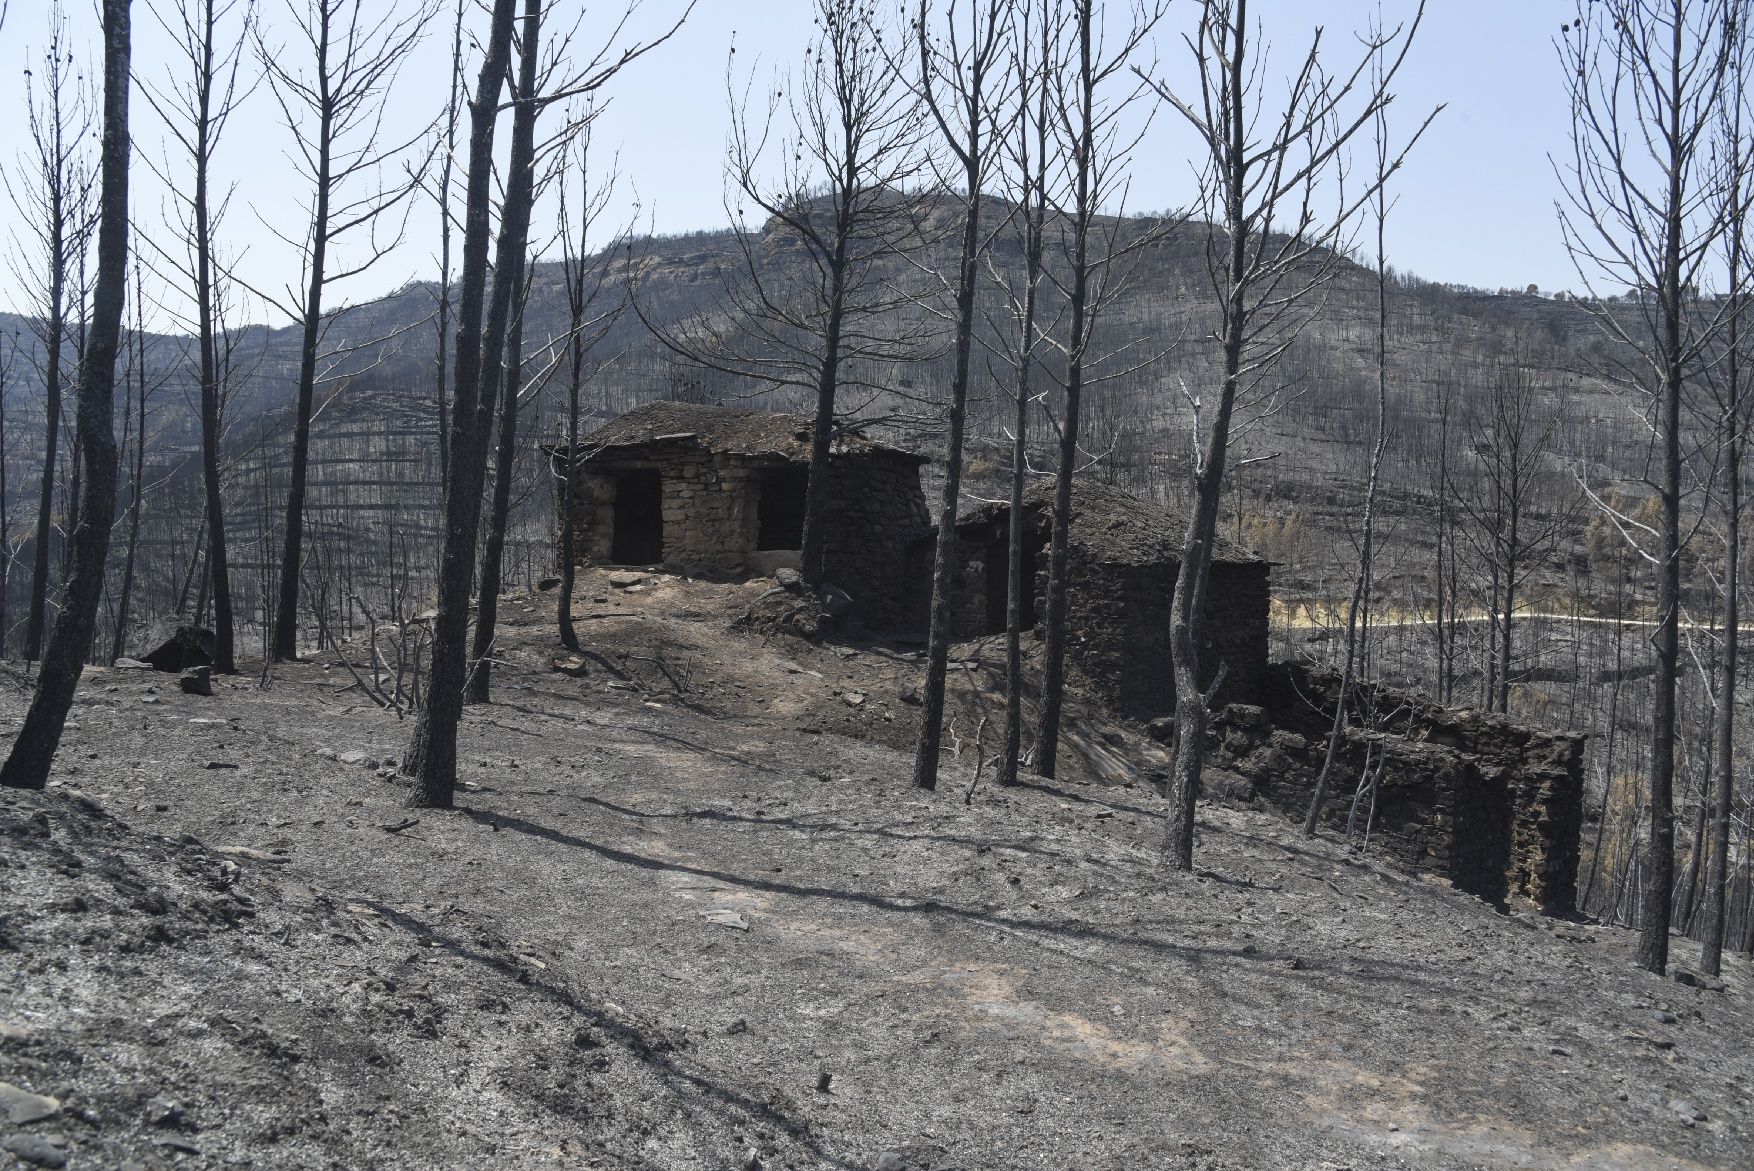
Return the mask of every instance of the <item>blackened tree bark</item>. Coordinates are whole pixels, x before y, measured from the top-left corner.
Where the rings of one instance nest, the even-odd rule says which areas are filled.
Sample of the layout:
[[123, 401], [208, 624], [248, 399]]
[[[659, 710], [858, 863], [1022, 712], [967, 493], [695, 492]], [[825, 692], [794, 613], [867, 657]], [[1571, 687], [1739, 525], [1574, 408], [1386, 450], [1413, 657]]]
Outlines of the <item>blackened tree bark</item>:
[[941, 29], [929, 0], [920, 0], [915, 19], [919, 95], [955, 165], [953, 173], [939, 177], [949, 191], [960, 188], [962, 225], [954, 287], [953, 332], [953, 371], [948, 409], [944, 487], [934, 557], [927, 659], [913, 776], [915, 787], [934, 790], [937, 781], [952, 628], [952, 582], [955, 565], [956, 533], [979, 267], [987, 243], [982, 234], [981, 209], [998, 143], [995, 102], [990, 88], [1003, 68], [1009, 4], [1002, 0], [948, 0]]
[[494, 0], [483, 59], [470, 105], [470, 133], [463, 244], [457, 304], [458, 313], [444, 510], [445, 520], [427, 697], [401, 768], [413, 780], [408, 802], [413, 807], [449, 808], [453, 805], [456, 770], [456, 726], [460, 717], [466, 672], [468, 607], [485, 462], [486, 437], [476, 419], [483, 392], [483, 314], [487, 293], [493, 153], [500, 97], [507, 82], [516, 0]]
[[34, 277], [40, 282], [33, 328], [43, 355], [42, 381], [45, 399], [45, 453], [40, 479], [24, 649], [26, 659], [35, 662], [41, 656], [48, 618], [54, 539], [54, 505], [60, 460], [65, 356], [69, 341], [69, 281], [89, 243], [92, 166], [89, 151], [92, 122], [91, 101], [69, 47], [61, 7], [57, 2], [50, 11], [48, 43], [44, 46], [40, 79], [34, 74], [27, 109], [31, 174], [29, 186], [6, 185], [22, 230], [34, 238], [40, 252]]
[[1118, 36], [1105, 29], [1103, 7], [1092, 0], [1071, 0], [1069, 22], [1073, 43], [1064, 66], [1050, 71], [1052, 120], [1056, 128], [1056, 165], [1068, 173], [1052, 212], [1059, 235], [1057, 250], [1064, 263], [1049, 264], [1047, 271], [1064, 274], [1054, 278], [1068, 324], [1055, 343], [1063, 360], [1055, 489], [1043, 623], [1044, 631], [1042, 692], [1035, 757], [1039, 774], [1055, 776], [1063, 705], [1068, 613], [1069, 547], [1074, 481], [1079, 469], [1085, 391], [1103, 360], [1092, 348], [1102, 311], [1120, 284], [1115, 266], [1126, 256], [1160, 237], [1172, 225], [1162, 220], [1123, 239], [1120, 218], [1112, 214], [1104, 228], [1099, 217], [1119, 210], [1126, 193], [1125, 165], [1138, 136], [1121, 121], [1141, 90], [1111, 95], [1114, 80], [1124, 80], [1131, 58], [1162, 18], [1166, 4], [1159, 0], [1132, 3]]
[[[823, 583], [830, 460], [837, 421], [866, 405], [842, 401], [848, 390], [872, 396], [895, 389], [881, 378], [893, 365], [919, 356], [925, 340], [901, 311], [913, 298], [881, 264], [918, 248], [917, 204], [905, 191], [919, 171], [920, 112], [886, 53], [873, 6], [861, 0], [814, 0], [815, 39], [795, 95], [769, 87], [764, 117], [750, 114], [747, 86], [740, 97], [730, 76], [726, 83], [734, 113], [726, 169], [737, 262], [722, 269], [720, 302], [690, 315], [674, 328], [661, 326], [644, 310], [635, 285], [632, 305], [659, 343], [687, 364], [748, 380], [765, 389], [804, 391], [812, 397], [813, 425], [799, 570], [812, 587]], [[773, 130], [783, 108], [791, 133], [782, 139]], [[745, 204], [760, 214], [762, 222], [749, 224]]]
[[471, 667], [465, 690], [465, 703], [489, 702], [493, 648], [496, 636], [497, 606], [503, 587], [503, 560], [516, 460], [519, 412], [518, 399], [522, 385], [523, 311], [521, 303], [528, 291], [519, 294], [505, 350], [499, 395], [498, 441], [494, 455], [494, 477], [487, 530], [478, 571], [476, 619], [472, 638]]
[[1718, 379], [1718, 441], [1721, 452], [1723, 536], [1725, 572], [1721, 586], [1724, 608], [1723, 681], [1716, 699], [1717, 718], [1709, 857], [1705, 886], [1705, 921], [1701, 944], [1700, 970], [1718, 977], [1727, 926], [1730, 840], [1736, 770], [1735, 739], [1740, 661], [1740, 582], [1742, 499], [1741, 467], [1749, 424], [1744, 398], [1746, 315], [1754, 275], [1747, 249], [1747, 220], [1754, 203], [1754, 165], [1747, 136], [1748, 89], [1754, 40], [1746, 26], [1754, 6], [1743, 2], [1735, 13], [1736, 25], [1726, 50], [1728, 82], [1716, 130], [1726, 170], [1722, 211], [1724, 266], [1730, 303], [1722, 350], [1722, 369]]
[[[131, 471], [128, 513], [128, 534], [121, 580], [118, 589], [114, 630], [109, 656], [112, 663], [124, 655], [134, 584], [144, 487], [144, 454], [146, 446], [146, 406], [149, 386], [144, 305], [143, 275], [136, 264], [135, 277], [135, 327], [133, 331], [134, 348], [132, 373], [135, 394], [134, 459]], [[0, 480], [0, 496], [5, 491]], [[124, 401], [124, 414], [129, 405]], [[0, 544], [5, 540], [0, 533]]]
[[[1334, 270], [1344, 227], [1401, 166], [1406, 147], [1356, 187], [1342, 182], [1345, 146], [1384, 109], [1424, 10], [1405, 28], [1365, 35], [1362, 56], [1351, 70], [1331, 77], [1323, 67], [1319, 28], [1275, 109], [1271, 107], [1246, 0], [1202, 0], [1198, 29], [1187, 41], [1199, 79], [1197, 96], [1185, 101], [1163, 82], [1153, 83], [1158, 93], [1192, 128], [1203, 147], [1202, 211], [1210, 224], [1208, 266], [1217, 326], [1217, 400], [1208, 412], [1202, 393], [1185, 391], [1197, 436], [1188, 525], [1182, 548], [1170, 626], [1176, 727], [1172, 757], [1170, 818], [1163, 846], [1165, 863], [1185, 872], [1193, 867], [1194, 816], [1204, 763], [1209, 683], [1200, 661], [1209, 573], [1233, 436], [1251, 424], [1237, 412], [1274, 395], [1273, 371], [1320, 303], [1318, 293]], [[1430, 124], [1427, 117], [1408, 145]]]
[[1021, 767], [1024, 681], [1022, 638], [1025, 607], [1034, 608], [1034, 574], [1026, 575], [1024, 493], [1028, 476], [1028, 437], [1041, 344], [1039, 301], [1044, 275], [1052, 129], [1050, 121], [1051, 76], [1064, 64], [1059, 58], [1064, 19], [1057, 2], [1023, 4], [1012, 57], [1016, 105], [1006, 171], [1014, 185], [1016, 237], [1023, 264], [1019, 287], [1003, 286], [1016, 331], [1015, 349], [1010, 355], [1014, 381], [1008, 530], [1006, 630], [1006, 713], [996, 780], [1003, 787], [1017, 784]]
[[1683, 429], [1689, 415], [1688, 380], [1704, 356], [1712, 352], [1729, 320], [1727, 301], [1708, 304], [1698, 294], [1722, 233], [1723, 160], [1710, 149], [1710, 127], [1726, 97], [1731, 30], [1740, 30], [1740, 0], [1603, 0], [1581, 8], [1558, 46], [1572, 114], [1572, 154], [1560, 170], [1567, 197], [1560, 210], [1561, 227], [1581, 278], [1592, 289], [1603, 282], [1634, 290], [1636, 311], [1626, 315], [1594, 295], [1580, 302], [1604, 334], [1629, 357], [1602, 373], [1648, 400], [1659, 466], [1651, 481], [1662, 512], [1654, 530], [1593, 500], [1629, 538], [1637, 533], [1656, 569], [1657, 597], [1649, 785], [1649, 836], [1643, 859], [1639, 964], [1658, 975], [1667, 969], [1674, 874], [1674, 790], [1680, 658], [1681, 561], [1684, 552]]
[[126, 286], [128, 259], [129, 100], [131, 31], [128, 0], [103, 0], [104, 68], [101, 161], [101, 204], [90, 344], [80, 374], [77, 439], [86, 468], [86, 500], [72, 538], [72, 569], [24, 723], [0, 774], [0, 785], [31, 789], [44, 789], [91, 642], [102, 588], [115, 504], [117, 457], [113, 420], [113, 390]]
[[568, 328], [566, 338], [567, 387], [566, 450], [564, 465], [556, 456], [556, 466], [562, 469], [562, 514], [566, 519], [560, 535], [560, 584], [557, 611], [559, 641], [567, 650], [581, 650], [572, 610], [576, 586], [578, 551], [572, 519], [575, 515], [582, 389], [587, 378], [586, 359], [626, 309], [625, 297], [604, 312], [592, 315], [609, 274], [609, 259], [617, 250], [605, 247], [594, 262], [589, 258], [593, 232], [617, 183], [613, 170], [601, 183], [594, 182], [590, 164], [592, 116], [588, 110], [580, 120], [581, 128], [575, 142], [576, 162], [569, 170], [577, 172], [578, 189], [575, 221], [567, 176], [562, 174], [558, 195], [558, 229], [568, 310]]
[[[301, 299], [275, 303], [301, 324], [287, 504], [270, 657], [277, 662], [295, 659], [312, 418], [325, 320], [325, 294], [331, 284], [368, 270], [401, 240], [399, 229], [390, 240], [378, 236], [378, 228], [417, 188], [424, 169], [411, 166], [393, 182], [382, 178], [388, 166], [403, 158], [416, 139], [385, 142], [381, 104], [403, 64], [422, 37], [434, 9], [428, 0], [403, 14], [397, 7], [358, 0], [314, 0], [307, 6], [289, 6], [292, 23], [311, 51], [309, 76], [264, 44], [260, 52], [270, 85], [286, 123], [298, 140], [297, 157], [311, 184], [311, 220], [303, 240], [280, 236], [299, 250], [306, 282]], [[332, 267], [330, 248], [360, 231], [370, 236], [364, 252], [338, 270]], [[375, 176], [380, 180], [360, 194], [343, 193], [351, 179], [356, 185]], [[223, 549], [209, 539], [217, 571], [224, 573]]]
[[[255, 16], [248, 0], [181, 0], [173, 7], [165, 0], [147, 6], [176, 48], [179, 58], [166, 85], [143, 83], [142, 96], [168, 129], [172, 140], [188, 155], [186, 174], [168, 165], [159, 171], [181, 212], [172, 225], [188, 242], [187, 258], [165, 257], [188, 284], [197, 342], [201, 441], [200, 460], [207, 526], [208, 580], [214, 610], [214, 670], [227, 674], [235, 672], [235, 631], [221, 466], [225, 388], [222, 379], [222, 344], [215, 246], [225, 196], [213, 197], [213, 161], [229, 118], [251, 87], [238, 85], [245, 33]], [[220, 24], [236, 18], [236, 34], [224, 37]]]
[[[468, 614], [487, 457], [518, 271], [528, 246], [531, 185], [509, 182], [500, 220], [491, 303], [486, 305], [493, 159], [500, 94], [508, 81], [513, 27], [517, 13], [516, 0], [495, 0], [483, 63], [470, 104], [471, 123], [463, 254], [460, 276], [445, 515], [427, 697], [401, 768], [412, 780], [408, 803], [415, 808], [449, 808], [453, 804], [456, 779], [456, 736], [469, 664]], [[626, 65], [670, 38], [681, 20], [658, 38], [611, 54], [607, 46], [568, 79], [539, 94], [533, 88], [514, 96], [513, 142], [507, 161], [513, 177], [534, 164], [536, 119], [543, 106], [600, 89]], [[526, 52], [536, 54], [543, 0], [525, 0]]]
[[1304, 836], [1314, 836], [1326, 797], [1332, 768], [1347, 725], [1349, 703], [1355, 672], [1368, 681], [1367, 657], [1361, 646], [1361, 636], [1367, 640], [1373, 593], [1377, 498], [1388, 437], [1388, 265], [1386, 253], [1386, 224], [1391, 206], [1382, 177], [1388, 161], [1387, 109], [1379, 109], [1374, 118], [1373, 156], [1379, 181], [1370, 202], [1375, 232], [1375, 408], [1358, 553], [1348, 606], [1342, 671], [1335, 712], [1304, 824]]

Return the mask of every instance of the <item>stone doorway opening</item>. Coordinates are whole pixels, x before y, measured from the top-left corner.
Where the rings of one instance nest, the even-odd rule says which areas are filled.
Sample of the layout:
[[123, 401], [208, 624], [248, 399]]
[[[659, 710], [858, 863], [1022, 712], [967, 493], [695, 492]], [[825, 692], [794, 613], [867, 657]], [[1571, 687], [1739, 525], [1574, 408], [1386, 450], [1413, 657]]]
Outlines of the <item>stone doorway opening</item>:
[[662, 477], [659, 468], [626, 470], [617, 476], [613, 515], [611, 561], [625, 565], [652, 565], [663, 561], [664, 540], [662, 506]]
[[[989, 547], [985, 568], [986, 581], [985, 588], [987, 608], [985, 633], [992, 635], [1006, 633], [1009, 590], [1009, 536], [1007, 515], [1005, 529], [1001, 531], [1000, 540]], [[1037, 626], [1036, 601], [1036, 580], [1040, 555], [1045, 549], [1049, 536], [1026, 524], [1023, 536], [1022, 577], [1024, 596], [1019, 625], [1022, 631], [1031, 631]]]
[[757, 551], [793, 551], [802, 549], [808, 478], [808, 466], [788, 466], [766, 469], [761, 473], [757, 513]]

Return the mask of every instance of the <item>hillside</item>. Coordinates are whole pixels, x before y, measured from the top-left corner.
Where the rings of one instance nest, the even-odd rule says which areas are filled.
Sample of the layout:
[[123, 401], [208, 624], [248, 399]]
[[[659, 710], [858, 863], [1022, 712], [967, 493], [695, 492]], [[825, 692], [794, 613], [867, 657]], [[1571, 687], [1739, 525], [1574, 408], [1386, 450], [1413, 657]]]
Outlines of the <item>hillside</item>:
[[[87, 673], [49, 793], [0, 795], [0, 1080], [37, 1096], [0, 1125], [0, 1148], [33, 1167], [524, 1168], [1191, 1169], [1736, 1168], [1754, 1147], [1754, 1006], [1746, 957], [1731, 957], [1724, 991], [1685, 986], [1636, 969], [1630, 932], [1494, 909], [1431, 880], [1405, 876], [1251, 807], [1203, 808], [1197, 874], [1169, 875], [1155, 864], [1162, 802], [1146, 788], [1100, 785], [1086, 772], [1001, 792], [972, 783], [971, 751], [930, 796], [908, 789], [904, 741], [915, 662], [903, 647], [807, 643], [739, 628], [763, 587], [648, 579], [619, 590], [595, 574], [584, 585], [590, 655], [555, 667], [548, 596], [507, 597], [496, 703], [467, 712], [459, 810], [408, 816], [391, 769], [408, 727], [365, 700], [333, 660], [220, 682], [214, 698], [184, 696], [167, 677], [116, 670]], [[28, 693], [16, 667], [0, 689], [0, 721], [15, 727]], [[955, 672], [964, 706], [983, 671]]]

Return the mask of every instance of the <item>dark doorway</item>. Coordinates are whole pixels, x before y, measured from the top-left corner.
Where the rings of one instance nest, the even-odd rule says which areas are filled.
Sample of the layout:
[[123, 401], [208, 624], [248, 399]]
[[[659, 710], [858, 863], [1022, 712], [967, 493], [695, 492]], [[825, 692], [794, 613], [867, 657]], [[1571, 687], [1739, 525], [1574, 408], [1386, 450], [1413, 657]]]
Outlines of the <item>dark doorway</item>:
[[[987, 549], [985, 568], [987, 612], [986, 634], [1001, 634], [1006, 631], [1009, 590], [1009, 520], [1002, 518]], [[1046, 536], [1025, 527], [1022, 566], [1022, 579], [1025, 596], [1021, 612], [1020, 629], [1026, 631], [1034, 629], [1037, 623], [1035, 600], [1038, 559], [1046, 544]]]
[[789, 466], [766, 470], [761, 476], [758, 509], [757, 550], [799, 550], [802, 546], [808, 476], [808, 466]]
[[617, 478], [614, 506], [611, 558], [615, 564], [648, 565], [663, 561], [662, 479], [658, 469], [637, 469], [622, 473]]

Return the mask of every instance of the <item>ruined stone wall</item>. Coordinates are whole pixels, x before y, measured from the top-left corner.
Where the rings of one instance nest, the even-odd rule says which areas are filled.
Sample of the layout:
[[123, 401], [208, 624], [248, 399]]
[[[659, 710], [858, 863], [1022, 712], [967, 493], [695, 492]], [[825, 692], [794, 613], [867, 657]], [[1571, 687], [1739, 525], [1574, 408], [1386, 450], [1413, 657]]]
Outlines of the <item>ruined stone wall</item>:
[[[578, 563], [604, 563], [611, 561], [617, 476], [627, 470], [656, 468], [661, 472], [664, 568], [694, 576], [734, 577], [749, 573], [756, 558], [763, 473], [777, 465], [774, 458], [690, 449], [655, 451], [584, 464], [578, 469], [573, 518]], [[827, 580], [848, 591], [862, 620], [876, 628], [900, 623], [907, 585], [909, 547], [930, 524], [915, 460], [882, 452], [835, 457], [831, 462], [824, 565]], [[557, 511], [565, 510], [564, 492], [557, 495]]]
[[[1148, 565], [1096, 564], [1072, 549], [1068, 583], [1068, 655], [1103, 701], [1122, 714], [1147, 719], [1173, 712], [1175, 694], [1169, 632], [1177, 566], [1173, 562]], [[1223, 662], [1227, 668], [1215, 704], [1255, 702], [1268, 657], [1269, 567], [1264, 563], [1214, 565], [1207, 600], [1201, 675], [1208, 686]], [[955, 637], [966, 639], [984, 634], [989, 611], [987, 559], [1006, 556], [1004, 543], [973, 532], [959, 544], [953, 599]], [[1045, 613], [1046, 559], [1034, 582], [1036, 613]]]
[[[1447, 876], [1457, 887], [1493, 902], [1524, 899], [1550, 914], [1568, 914], [1574, 907], [1582, 810], [1584, 737], [1530, 729], [1500, 716], [1447, 709], [1416, 696], [1362, 686], [1348, 703], [1349, 711], [1374, 710], [1383, 716], [1375, 729], [1349, 728], [1337, 753], [1322, 817], [1343, 830], [1364, 768], [1382, 763], [1371, 848], [1408, 870]], [[1210, 741], [1222, 766], [1247, 778], [1262, 799], [1301, 819], [1313, 794], [1339, 690], [1337, 673], [1274, 663], [1263, 678], [1263, 707], [1238, 706], [1216, 713]], [[1358, 805], [1357, 826], [1361, 834], [1370, 812], [1368, 796]]]
[[883, 452], [835, 456], [831, 461], [824, 564], [825, 579], [845, 590], [854, 601], [854, 612], [862, 623], [874, 629], [891, 629], [904, 624], [909, 593], [910, 549], [931, 526], [916, 460]]

